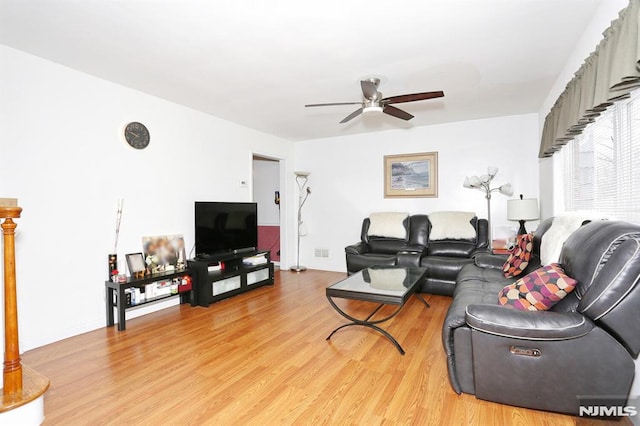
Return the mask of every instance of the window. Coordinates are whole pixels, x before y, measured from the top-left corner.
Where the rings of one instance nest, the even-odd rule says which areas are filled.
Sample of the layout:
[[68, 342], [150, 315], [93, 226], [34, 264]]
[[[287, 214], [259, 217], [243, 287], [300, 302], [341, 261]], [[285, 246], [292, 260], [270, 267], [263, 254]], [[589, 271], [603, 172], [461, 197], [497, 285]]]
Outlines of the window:
[[561, 150], [564, 179], [564, 201], [566, 210], [592, 210], [605, 213], [617, 219], [640, 223], [640, 90], [636, 90], [631, 97], [612, 106], [585, 129], [583, 133], [570, 142]]

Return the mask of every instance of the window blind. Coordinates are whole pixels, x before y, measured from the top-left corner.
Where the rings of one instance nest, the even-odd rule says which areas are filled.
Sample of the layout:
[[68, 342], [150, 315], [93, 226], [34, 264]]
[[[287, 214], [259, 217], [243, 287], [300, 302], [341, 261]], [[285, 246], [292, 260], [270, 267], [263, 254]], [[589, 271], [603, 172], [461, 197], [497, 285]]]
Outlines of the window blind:
[[635, 90], [629, 99], [617, 102], [584, 129], [583, 133], [567, 144], [561, 152], [563, 169], [565, 204], [566, 210], [592, 210], [605, 213], [617, 219], [640, 223], [640, 90]]

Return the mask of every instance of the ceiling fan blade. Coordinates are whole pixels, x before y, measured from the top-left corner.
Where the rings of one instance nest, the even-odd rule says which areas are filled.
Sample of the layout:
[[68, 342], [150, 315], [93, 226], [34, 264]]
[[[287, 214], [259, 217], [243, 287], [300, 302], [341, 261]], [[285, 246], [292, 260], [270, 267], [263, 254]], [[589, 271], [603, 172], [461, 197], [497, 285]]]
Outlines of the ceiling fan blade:
[[414, 116], [405, 111], [390, 105], [387, 105], [383, 107], [383, 112], [385, 113], [404, 120], [409, 120], [413, 118], [414, 118]]
[[411, 102], [430, 99], [444, 97], [444, 91], [432, 91], [434, 92], [429, 92], [410, 94], [388, 97], [381, 100], [381, 103], [386, 104], [390, 104]]
[[308, 104], [304, 106], [306, 107], [315, 107], [330, 106], [349, 105], [362, 105], [362, 102], [340, 102], [338, 103], [326, 103], [312, 104]]
[[347, 122], [361, 114], [362, 114], [363, 110], [363, 108], [359, 108], [359, 109], [355, 111], [340, 121], [340, 124], [346, 123]]
[[368, 80], [362, 80], [361, 82], [361, 86], [363, 94], [366, 99], [377, 99], [378, 95], [378, 92], [376, 84], [372, 81]]

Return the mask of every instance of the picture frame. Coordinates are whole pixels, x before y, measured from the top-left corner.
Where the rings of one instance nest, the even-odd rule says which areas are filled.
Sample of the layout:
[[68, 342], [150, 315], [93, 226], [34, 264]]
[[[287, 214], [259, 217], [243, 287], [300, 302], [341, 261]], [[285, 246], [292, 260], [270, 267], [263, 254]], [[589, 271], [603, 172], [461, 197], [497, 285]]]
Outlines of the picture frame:
[[146, 270], [146, 266], [143, 254], [141, 253], [129, 253], [131, 254], [126, 254], [126, 258], [127, 264], [129, 271], [131, 277], [138, 278], [145, 275]]
[[146, 236], [142, 238], [144, 262], [148, 273], [155, 274], [155, 273], [182, 270], [186, 268], [186, 255], [183, 235], [179, 234], [174, 235]]
[[393, 155], [388, 155], [384, 156], [384, 198], [419, 197], [438, 197], [438, 152], [424, 152], [422, 153], [417, 153]]

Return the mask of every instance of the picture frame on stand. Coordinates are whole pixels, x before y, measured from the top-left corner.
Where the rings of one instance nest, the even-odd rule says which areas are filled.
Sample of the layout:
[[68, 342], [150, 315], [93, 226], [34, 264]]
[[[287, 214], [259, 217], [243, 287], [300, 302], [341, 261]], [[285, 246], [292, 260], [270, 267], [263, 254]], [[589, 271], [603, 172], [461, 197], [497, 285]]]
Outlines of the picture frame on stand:
[[126, 254], [126, 258], [127, 264], [129, 271], [131, 277], [136, 278], [140, 278], [144, 277], [146, 270], [146, 266], [143, 254], [141, 253], [132, 253], [130, 254]]
[[177, 271], [185, 269], [186, 265], [186, 256], [184, 238], [180, 233], [175, 235], [150, 236], [142, 238], [143, 246], [144, 260], [148, 272], [153, 274], [158, 272]]

